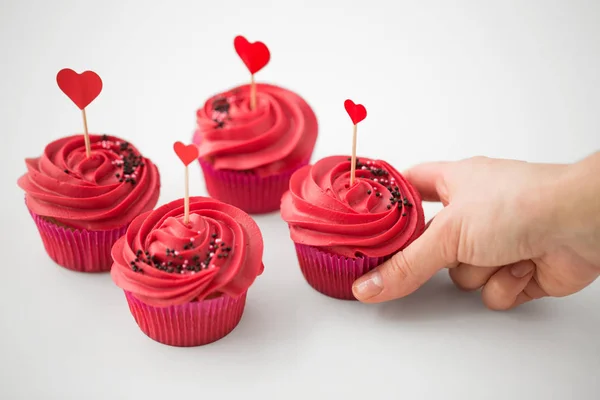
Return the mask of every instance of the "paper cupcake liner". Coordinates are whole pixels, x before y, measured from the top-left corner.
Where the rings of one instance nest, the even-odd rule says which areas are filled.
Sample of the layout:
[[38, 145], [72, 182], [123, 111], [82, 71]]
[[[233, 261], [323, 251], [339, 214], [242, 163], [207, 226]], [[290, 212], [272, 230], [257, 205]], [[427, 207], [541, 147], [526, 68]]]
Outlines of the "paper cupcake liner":
[[316, 247], [296, 243], [295, 246], [298, 259], [301, 270], [306, 280], [313, 288], [321, 293], [334, 298], [348, 300], [356, 300], [352, 292], [352, 284], [358, 278], [387, 260], [390, 256], [384, 257], [359, 257], [354, 259], [321, 250]]
[[136, 298], [132, 293], [125, 291], [125, 295], [131, 312], [140, 329], [149, 337], [158, 342], [172, 346], [185, 347], [199, 346], [211, 343], [222, 338], [231, 332], [237, 325], [241, 319], [244, 309], [246, 298], [246, 292], [237, 298], [233, 298], [225, 295], [213, 299], [166, 307], [155, 307], [147, 304]]
[[199, 159], [203, 171], [208, 193], [211, 197], [234, 206], [248, 213], [255, 214], [272, 212], [279, 209], [282, 195], [289, 189], [289, 182], [293, 173], [300, 168], [308, 164], [308, 160], [291, 169], [278, 174], [265, 177], [261, 177], [252, 173], [228, 170], [215, 170], [211, 164], [201, 159]]
[[81, 272], [106, 272], [110, 270], [112, 264], [111, 249], [115, 242], [126, 233], [127, 225], [116, 229], [104, 231], [91, 231], [59, 226], [30, 211], [32, 217], [37, 227], [48, 255], [59, 265], [70, 270]]

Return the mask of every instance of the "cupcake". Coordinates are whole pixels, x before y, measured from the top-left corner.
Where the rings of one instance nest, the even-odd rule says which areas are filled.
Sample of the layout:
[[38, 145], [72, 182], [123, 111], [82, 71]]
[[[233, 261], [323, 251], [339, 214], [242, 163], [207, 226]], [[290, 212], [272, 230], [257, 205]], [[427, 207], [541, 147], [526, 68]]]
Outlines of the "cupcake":
[[19, 178], [18, 184], [25, 192], [26, 205], [38, 229], [47, 253], [57, 264], [72, 270], [84, 272], [97, 272], [108, 271], [112, 265], [111, 249], [116, 240], [124, 234], [128, 226], [135, 217], [154, 208], [159, 197], [160, 179], [156, 166], [129, 143], [113, 136], [90, 135], [91, 156], [87, 158], [83, 134], [59, 139], [47, 145], [41, 157], [26, 159], [27, 172]]
[[332, 156], [300, 169], [291, 177], [289, 189], [282, 198], [281, 207], [282, 218], [289, 224], [291, 238], [294, 242], [301, 270], [308, 283], [319, 292], [335, 298], [353, 300], [352, 284], [356, 279], [379, 265], [398, 251], [404, 249], [424, 231], [424, 215], [419, 194], [402, 175], [386, 162], [364, 158], [357, 159], [356, 180], [353, 186], [349, 186], [351, 165], [350, 158], [342, 156]]
[[250, 109], [250, 85], [241, 86], [210, 98], [201, 109], [197, 110], [197, 129], [192, 140], [199, 146], [199, 160], [205, 179], [207, 190], [210, 196], [233, 205], [249, 213], [267, 213], [279, 209], [281, 197], [288, 188], [290, 176], [298, 169], [308, 164], [317, 138], [318, 126], [316, 116], [308, 104], [298, 95], [286, 89], [268, 84], [257, 84], [257, 105], [255, 109]]
[[123, 289], [131, 312], [141, 330], [152, 339], [168, 345], [186, 347], [208, 344], [225, 336], [234, 329], [242, 317], [248, 288], [263, 271], [262, 257], [263, 247], [261, 232], [252, 218], [237, 208], [210, 198], [190, 197], [189, 224], [184, 224], [184, 199], [179, 199], [138, 217], [133, 221], [124, 237], [118, 240], [111, 251], [114, 259], [111, 275], [116, 285]]

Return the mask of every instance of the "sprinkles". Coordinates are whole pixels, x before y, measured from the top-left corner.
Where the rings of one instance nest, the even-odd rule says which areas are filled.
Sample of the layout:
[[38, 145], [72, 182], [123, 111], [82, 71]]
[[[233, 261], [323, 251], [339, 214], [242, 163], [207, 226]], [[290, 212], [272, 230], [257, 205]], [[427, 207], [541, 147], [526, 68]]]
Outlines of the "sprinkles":
[[[398, 204], [398, 209], [402, 209], [404, 207], [411, 207], [414, 205], [406, 198], [401, 195], [399, 187], [395, 185], [396, 183], [395, 178], [388, 175], [390, 175], [388, 171], [378, 166], [375, 162], [371, 161], [361, 162], [358, 158], [356, 161], [356, 168], [366, 172], [371, 175], [365, 177], [363, 174], [362, 177], [371, 180], [376, 183], [384, 185], [390, 194], [389, 203], [385, 206], [389, 211]], [[367, 195], [371, 195], [375, 190], [375, 195], [379, 198], [383, 197], [382, 193], [378, 189], [378, 185], [374, 185], [371, 189], [367, 190]], [[346, 160], [351, 161], [350, 157]], [[406, 216], [405, 212], [402, 216]]]
[[[130, 183], [132, 186], [136, 184], [139, 172], [139, 168], [144, 166], [143, 158], [140, 154], [136, 154], [136, 152], [129, 142], [116, 140], [114, 141], [110, 140], [109, 136], [105, 134], [101, 138], [101, 145], [103, 149], [110, 150], [117, 155], [119, 159], [111, 161], [112, 165], [123, 171], [115, 173], [115, 176], [120, 183]], [[66, 169], [64, 173], [69, 173]]]
[[[172, 274], [194, 274], [204, 269], [212, 269], [219, 266], [213, 262], [216, 259], [220, 260], [227, 259], [230, 255], [232, 251], [232, 247], [228, 245], [219, 238], [217, 234], [213, 233], [211, 237], [210, 251], [203, 251], [186, 257], [178, 250], [174, 248], [166, 248], [163, 256], [171, 259], [167, 261], [161, 261], [156, 254], [152, 255], [147, 251], [139, 249], [135, 252], [136, 259], [130, 262], [131, 270], [137, 273], [143, 273], [143, 269], [138, 264], [143, 263], [160, 271]], [[181, 252], [194, 248], [194, 238], [190, 238], [189, 243], [183, 244]], [[215, 241], [219, 242], [221, 246], [215, 246]], [[203, 260], [200, 254], [207, 254]]]
[[211, 118], [216, 124], [215, 128], [220, 129], [225, 126], [225, 121], [231, 119], [229, 113], [231, 106], [228, 99], [224, 97], [218, 97], [213, 101], [212, 106], [212, 111]]

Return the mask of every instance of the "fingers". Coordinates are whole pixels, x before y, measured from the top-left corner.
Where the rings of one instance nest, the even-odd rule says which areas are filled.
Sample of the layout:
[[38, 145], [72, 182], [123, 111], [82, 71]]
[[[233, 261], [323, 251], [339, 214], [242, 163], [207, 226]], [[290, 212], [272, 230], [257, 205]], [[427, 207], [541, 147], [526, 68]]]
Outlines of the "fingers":
[[353, 287], [353, 294], [360, 301], [370, 303], [377, 303], [403, 297], [413, 292], [429, 279], [439, 270], [456, 261], [456, 253], [460, 226], [459, 222], [449, 217], [450, 208], [446, 208], [439, 213], [425, 232], [404, 250], [396, 254], [390, 259], [372, 271], [355, 281]]
[[535, 268], [535, 264], [530, 260], [524, 260], [508, 266], [503, 267], [489, 279], [483, 288], [482, 293], [482, 300], [487, 307], [493, 310], [507, 310], [530, 300], [533, 298], [525, 290], [532, 280]]
[[523, 298], [527, 301], [538, 299], [548, 296], [546, 292], [542, 289], [538, 283], [536, 277], [535, 272], [532, 277], [523, 291], [518, 297], [515, 306], [523, 303], [519, 303], [519, 297]]
[[443, 172], [450, 163], [446, 162], [437, 162], [433, 163], [426, 163], [415, 166], [404, 172], [403, 175], [418, 191], [424, 201], [442, 201], [447, 200], [447, 194], [443, 179]]
[[449, 273], [450, 277], [456, 286], [461, 289], [467, 291], [472, 291], [477, 290], [484, 286], [488, 281], [501, 267], [477, 267], [472, 265], [460, 263], [457, 267], [449, 269]]
[[539, 286], [535, 278], [535, 265], [532, 261], [528, 260], [502, 267], [479, 267], [461, 263], [457, 267], [449, 269], [449, 275], [456, 286], [463, 290], [472, 291], [482, 288], [482, 300], [487, 307], [493, 310], [508, 310], [529, 301], [546, 296], [545, 292]]

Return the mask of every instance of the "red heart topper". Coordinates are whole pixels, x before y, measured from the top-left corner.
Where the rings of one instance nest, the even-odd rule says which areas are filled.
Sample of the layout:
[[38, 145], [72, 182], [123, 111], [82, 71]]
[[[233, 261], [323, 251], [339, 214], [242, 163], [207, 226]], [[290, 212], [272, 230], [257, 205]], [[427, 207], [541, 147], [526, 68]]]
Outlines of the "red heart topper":
[[174, 142], [173, 148], [175, 152], [185, 166], [187, 166], [199, 157], [199, 152], [197, 146], [193, 144], [185, 145], [181, 142]]
[[360, 122], [366, 118], [367, 114], [366, 108], [360, 104], [355, 104], [352, 100], [348, 99], [344, 101], [344, 106], [354, 125], [358, 124]]
[[80, 74], [70, 69], [66, 68], [58, 72], [56, 79], [59, 88], [82, 110], [90, 104], [100, 93], [102, 89], [102, 80], [94, 71], [86, 71]]
[[265, 44], [258, 41], [251, 44], [244, 36], [237, 36], [234, 40], [234, 46], [237, 53], [252, 75], [262, 69], [270, 61], [270, 54], [269, 50]]

